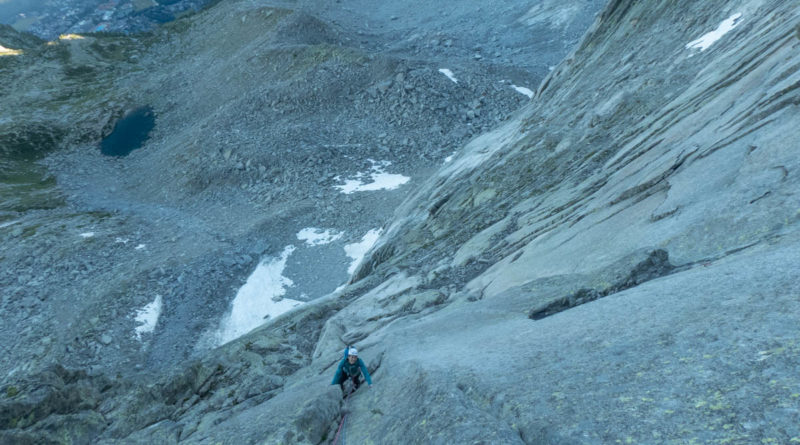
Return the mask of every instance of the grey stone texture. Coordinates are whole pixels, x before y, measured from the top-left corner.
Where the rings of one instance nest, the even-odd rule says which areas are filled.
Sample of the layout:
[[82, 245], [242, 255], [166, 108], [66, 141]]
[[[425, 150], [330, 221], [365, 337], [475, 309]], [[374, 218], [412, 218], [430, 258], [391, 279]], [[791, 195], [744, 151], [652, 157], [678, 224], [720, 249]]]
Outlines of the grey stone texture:
[[[467, 63], [514, 56], [523, 27], [554, 31], [589, 21], [574, 19], [588, 2], [472, 3], [435, 10], [431, 3], [399, 2], [380, 12], [364, 12], [364, 2], [344, 0], [340, 3], [300, 2], [302, 12], [245, 2], [224, 2], [167, 28], [142, 51], [144, 71], [127, 74], [145, 83], [138, 93], [165, 115], [152, 144], [121, 167], [75, 147], [50, 153], [45, 158], [68, 197], [68, 208], [13, 213], [21, 221], [2, 228], [4, 256], [15, 276], [4, 275], [3, 322], [27, 322], [8, 354], [28, 365], [4, 365], [0, 399], [0, 440], [22, 443], [330, 443], [345, 415], [347, 443], [581, 443], [791, 443], [800, 441], [800, 248], [798, 182], [800, 135], [800, 40], [797, 36], [800, 5], [774, 0], [711, 0], [697, 3], [608, 1], [578, 44], [540, 83], [532, 100], [505, 119], [487, 118], [514, 108], [453, 91], [430, 101], [430, 91], [454, 87], [433, 62]], [[343, 197], [306, 199], [317, 183], [356, 167], [305, 151], [256, 150], [256, 146], [302, 141], [311, 127], [329, 133], [371, 115], [339, 143], [359, 144], [376, 135], [391, 161], [415, 170], [415, 185], [391, 198], [368, 198], [329, 220], [366, 229], [382, 218], [356, 218], [366, 210], [386, 215], [383, 235], [344, 288], [324, 295], [219, 348], [200, 348], [197, 337], [223, 313], [229, 300], [215, 297], [239, 286], [261, 254], [279, 251], [318, 208], [347, 204]], [[88, 245], [58, 241], [56, 225], [124, 228], [164, 253], [134, 262], [122, 246], [93, 237]], [[166, 318], [147, 342], [137, 346], [119, 320], [156, 290], [167, 296]], [[356, 344], [375, 381], [345, 400], [331, 380], [345, 345]], [[120, 185], [119, 196], [86, 188], [110, 180], [115, 169], [137, 172], [141, 180]], [[737, 25], [704, 51], [687, 46], [737, 13]], [[470, 69], [464, 84], [488, 86], [495, 69], [510, 75], [512, 64]], [[428, 138], [460, 147], [454, 159], [439, 168], [409, 159], [443, 159], [451, 150], [423, 149]], [[53, 322], [53, 307], [82, 288], [94, 293]], [[262, 217], [244, 218], [255, 196], [268, 196]], [[463, 44], [478, 15], [488, 38]], [[49, 279], [62, 284], [64, 293], [30, 292]], [[490, 30], [509, 26], [508, 40], [492, 40]], [[157, 70], [173, 57], [188, 71]], [[97, 165], [97, 172], [69, 173], [77, 165]], [[357, 164], [376, 152], [347, 152]], [[248, 87], [256, 94], [227, 96], [229, 91]], [[147, 236], [174, 239], [162, 248]], [[41, 342], [46, 325], [59, 326]], [[472, 130], [455, 124], [472, 119]], [[154, 232], [135, 230], [139, 221]], [[457, 23], [453, 31], [433, 31]]]

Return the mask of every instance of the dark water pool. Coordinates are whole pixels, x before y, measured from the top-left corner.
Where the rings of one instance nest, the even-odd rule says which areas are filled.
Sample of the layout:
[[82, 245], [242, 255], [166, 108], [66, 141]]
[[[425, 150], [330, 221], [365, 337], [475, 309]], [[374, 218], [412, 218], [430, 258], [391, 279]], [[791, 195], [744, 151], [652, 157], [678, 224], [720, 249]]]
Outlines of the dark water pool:
[[101, 152], [105, 155], [121, 157], [127, 155], [134, 150], [142, 147], [155, 125], [155, 113], [151, 107], [141, 107], [134, 110], [116, 123], [113, 132], [103, 140], [100, 145]]

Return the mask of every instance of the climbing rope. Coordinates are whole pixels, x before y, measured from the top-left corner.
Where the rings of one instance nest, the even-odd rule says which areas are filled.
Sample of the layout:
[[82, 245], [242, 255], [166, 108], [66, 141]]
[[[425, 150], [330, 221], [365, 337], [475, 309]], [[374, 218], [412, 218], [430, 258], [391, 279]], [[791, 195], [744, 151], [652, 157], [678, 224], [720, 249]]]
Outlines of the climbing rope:
[[[337, 445], [339, 438], [347, 417], [347, 414], [345, 414], [342, 419], [333, 442], [333, 445]], [[344, 436], [341, 437], [343, 437], [342, 444], [343, 445], [344, 445]]]
[[346, 423], [345, 421], [345, 425], [342, 432], [342, 445], [345, 445], [346, 441], [346, 432], [347, 430]]
[[343, 410], [345, 413], [343, 416], [338, 429], [335, 437], [331, 445], [337, 445], [341, 433], [342, 442], [340, 444], [345, 445], [346, 433], [346, 428], [345, 426], [347, 417], [349, 413], [347, 410], [347, 406], [349, 402], [350, 397], [354, 391], [353, 383], [348, 383], [348, 391], [345, 397], [345, 401], [343, 405]]

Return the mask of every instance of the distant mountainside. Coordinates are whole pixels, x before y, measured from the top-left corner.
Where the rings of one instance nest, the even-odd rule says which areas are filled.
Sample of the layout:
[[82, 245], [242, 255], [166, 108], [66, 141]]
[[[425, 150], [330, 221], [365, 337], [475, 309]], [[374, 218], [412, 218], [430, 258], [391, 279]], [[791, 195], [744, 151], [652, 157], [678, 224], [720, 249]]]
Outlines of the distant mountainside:
[[[312, 1], [282, 7], [231, 1], [127, 42], [99, 36], [25, 49], [27, 55], [0, 57], [5, 72], [30, 73], [28, 83], [15, 83], [14, 112], [4, 111], [0, 139], [29, 128], [62, 128], [60, 142], [40, 156], [67, 202], [55, 209], [6, 212], [2, 224], [3, 343], [14, 362], [4, 364], [0, 401], [0, 443], [330, 443], [345, 436], [348, 443], [789, 443], [800, 441], [800, 283], [795, 274], [800, 266], [800, 156], [800, 5], [774, 0], [715, 0], [687, 3], [610, 0], [595, 17], [588, 2], [468, 2], [419, 26], [393, 10], [356, 14], [361, 0], [343, 0], [335, 5]], [[287, 264], [289, 298], [314, 297], [219, 348], [207, 341], [251, 270], [275, 257]], [[146, 103], [158, 116], [149, 143], [125, 158], [105, 159], [94, 147], [126, 110]], [[567, 54], [551, 71], [546, 57], [515, 65], [527, 32], [541, 36], [595, 19], [576, 46], [566, 34], [550, 49]], [[334, 186], [377, 165], [390, 165], [412, 177], [406, 188], [347, 196]], [[356, 345], [374, 380], [345, 400], [331, 380], [346, 346]], [[381, 236], [351, 276], [340, 247], [382, 224]], [[165, 307], [152, 332], [133, 337], [135, 310], [154, 300]], [[344, 233], [323, 250], [302, 245], [295, 233], [313, 225]], [[76, 75], [91, 70], [82, 83], [52, 74], [59, 70]], [[432, 5], [408, 1], [402, 7], [426, 12]], [[470, 28], [487, 40], [462, 41]], [[518, 87], [534, 91], [530, 102]]]
[[26, 49], [40, 45], [43, 42], [38, 38], [30, 34], [20, 33], [14, 30], [10, 25], [0, 24], [0, 42], [1, 40], [6, 47], [17, 49]]

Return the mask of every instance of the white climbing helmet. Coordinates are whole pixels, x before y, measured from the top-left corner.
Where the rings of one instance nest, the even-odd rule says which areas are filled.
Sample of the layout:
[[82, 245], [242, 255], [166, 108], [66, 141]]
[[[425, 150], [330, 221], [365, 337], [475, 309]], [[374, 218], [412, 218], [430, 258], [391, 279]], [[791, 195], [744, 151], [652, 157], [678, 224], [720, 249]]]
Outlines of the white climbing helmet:
[[358, 351], [356, 348], [352, 347], [348, 349], [348, 356], [356, 356], [358, 355]]

